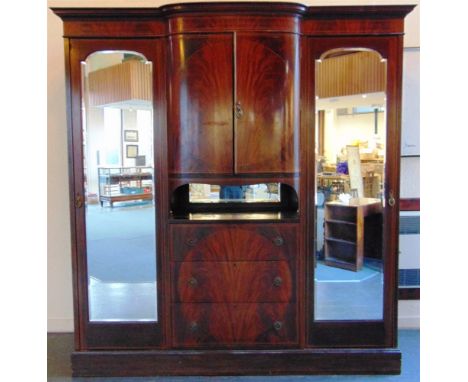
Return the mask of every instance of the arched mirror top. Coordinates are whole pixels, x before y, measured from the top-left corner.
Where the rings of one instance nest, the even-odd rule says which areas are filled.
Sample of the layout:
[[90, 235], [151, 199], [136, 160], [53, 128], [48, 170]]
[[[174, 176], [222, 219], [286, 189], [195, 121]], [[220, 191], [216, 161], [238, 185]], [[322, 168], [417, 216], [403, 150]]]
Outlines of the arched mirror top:
[[377, 104], [383, 106], [386, 100], [387, 80], [387, 60], [382, 57], [380, 53], [374, 50], [360, 47], [348, 47], [329, 50], [322, 54], [320, 59], [316, 60], [316, 100], [320, 100], [327, 99], [331, 102], [336, 102], [338, 98], [344, 103], [342, 107], [350, 106], [349, 101], [355, 106]]
[[363, 47], [341, 47], [337, 48], [328, 50], [320, 55], [318, 59], [316, 59], [319, 63], [325, 60], [336, 57], [364, 52], [372, 52], [378, 55], [381, 62], [386, 62], [387, 59], [377, 50], [369, 48]]
[[86, 82], [87, 95], [91, 106], [100, 106], [117, 107], [123, 109], [133, 109], [152, 110], [152, 62], [148, 60], [143, 54], [133, 51], [125, 50], [99, 50], [88, 55], [85, 61], [82, 61], [82, 73]]
[[97, 70], [101, 67], [105, 67], [103, 57], [108, 58], [107, 62], [118, 62], [120, 57], [120, 62], [122, 62], [131, 59], [138, 60], [146, 64], [150, 64], [151, 63], [142, 53], [134, 51], [126, 50], [122, 50], [117, 49], [113, 50], [100, 50], [94, 51], [88, 54], [82, 61], [84, 63], [88, 65], [95, 65], [94, 70]]

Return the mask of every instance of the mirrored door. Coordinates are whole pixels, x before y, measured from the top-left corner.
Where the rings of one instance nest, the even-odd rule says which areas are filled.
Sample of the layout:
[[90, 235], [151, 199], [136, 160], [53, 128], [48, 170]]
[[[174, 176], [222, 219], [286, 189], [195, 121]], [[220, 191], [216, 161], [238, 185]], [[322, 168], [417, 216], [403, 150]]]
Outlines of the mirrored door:
[[395, 276], [398, 236], [395, 228], [397, 220], [396, 197], [398, 188], [399, 134], [398, 108], [394, 108], [398, 101], [398, 90], [395, 86], [399, 75], [395, 63], [397, 39], [387, 38], [356, 38], [320, 40], [310, 38], [309, 43], [309, 73], [313, 87], [313, 122], [309, 126], [312, 135], [309, 141], [314, 151], [310, 155], [309, 171], [313, 176], [310, 185], [314, 189], [313, 202], [313, 221], [309, 251], [309, 270], [314, 276], [310, 283], [310, 327], [309, 343], [319, 346], [374, 346], [394, 343], [396, 319]]
[[75, 255], [78, 278], [78, 322], [83, 328], [81, 342], [83, 347], [91, 348], [114, 347], [122, 343], [137, 347], [151, 347], [161, 342], [162, 336], [161, 278], [162, 262], [160, 236], [164, 229], [161, 216], [165, 212], [160, 209], [164, 174], [161, 170], [162, 147], [164, 143], [164, 106], [157, 101], [164, 97], [164, 68], [157, 56], [162, 55], [163, 45], [160, 40], [118, 41], [81, 40], [72, 42], [70, 53], [70, 65], [73, 88], [81, 91], [72, 93], [73, 127], [73, 156], [75, 232], [78, 244]]

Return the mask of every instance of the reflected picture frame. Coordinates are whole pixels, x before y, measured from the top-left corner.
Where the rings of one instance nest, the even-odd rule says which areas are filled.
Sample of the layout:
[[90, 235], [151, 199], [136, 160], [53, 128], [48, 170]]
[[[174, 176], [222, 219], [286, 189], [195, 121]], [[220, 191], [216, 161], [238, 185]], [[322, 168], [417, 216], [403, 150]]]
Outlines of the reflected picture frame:
[[124, 141], [127, 142], [138, 142], [138, 130], [124, 130]]
[[138, 145], [126, 145], [126, 157], [129, 158], [134, 158], [138, 157]]

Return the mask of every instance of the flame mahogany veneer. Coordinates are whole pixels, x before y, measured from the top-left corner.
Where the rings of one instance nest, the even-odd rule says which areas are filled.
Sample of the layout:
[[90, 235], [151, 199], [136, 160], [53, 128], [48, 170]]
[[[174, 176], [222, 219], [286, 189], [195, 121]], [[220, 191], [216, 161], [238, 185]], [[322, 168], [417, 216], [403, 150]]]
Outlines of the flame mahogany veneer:
[[[75, 351], [72, 355], [73, 375], [80, 376], [307, 374], [393, 374], [401, 372], [401, 353], [396, 349], [397, 319], [397, 258], [402, 57], [404, 17], [415, 7], [410, 5], [309, 7], [294, 3], [243, 2], [170, 4], [159, 8], [52, 8], [64, 23], [65, 59], [67, 82], [72, 249], [75, 319]], [[314, 321], [314, 272], [315, 156], [315, 74], [314, 61], [327, 51], [344, 47], [357, 47], [375, 50], [387, 60], [387, 138], [386, 189], [397, 201], [394, 209], [387, 205], [384, 211], [384, 267], [385, 275], [383, 321]], [[140, 53], [152, 62], [156, 223], [158, 321], [154, 322], [89, 322], [85, 211], [80, 202], [84, 191], [81, 113], [81, 63], [89, 54], [103, 50], [126, 50]], [[226, 214], [203, 219], [178, 218], [170, 213], [170, 193], [177, 187], [191, 182], [227, 185], [283, 181], [296, 189], [299, 208], [296, 214], [265, 214], [265, 218], [252, 220], [248, 212], [233, 222]]]

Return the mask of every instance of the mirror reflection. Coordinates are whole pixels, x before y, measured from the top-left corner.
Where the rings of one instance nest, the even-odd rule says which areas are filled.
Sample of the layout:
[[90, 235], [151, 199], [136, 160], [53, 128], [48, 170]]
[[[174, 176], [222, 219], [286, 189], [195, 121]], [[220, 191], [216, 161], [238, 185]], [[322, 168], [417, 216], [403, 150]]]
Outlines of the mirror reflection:
[[86, 242], [88, 277], [89, 321], [157, 321], [156, 282], [155, 215], [154, 198], [152, 80], [152, 65], [142, 56], [134, 52], [106, 51], [92, 54], [82, 63], [83, 141], [86, 219]]
[[325, 53], [316, 63], [316, 185], [315, 270], [315, 320], [349, 320], [366, 319], [375, 320], [383, 318], [383, 224], [386, 122], [386, 63], [377, 52], [360, 49], [339, 49]]
[[279, 183], [267, 183], [248, 185], [215, 185], [191, 183], [189, 186], [189, 199], [190, 203], [269, 203], [277, 203], [281, 202], [280, 187]]

